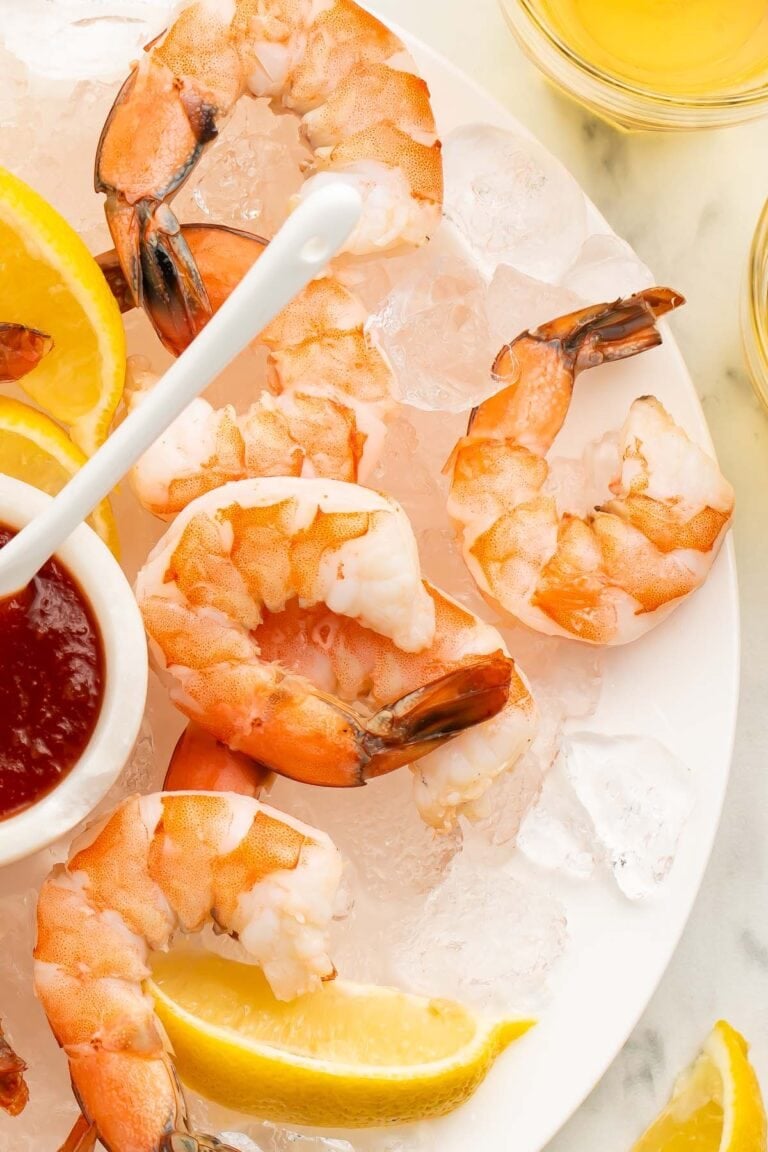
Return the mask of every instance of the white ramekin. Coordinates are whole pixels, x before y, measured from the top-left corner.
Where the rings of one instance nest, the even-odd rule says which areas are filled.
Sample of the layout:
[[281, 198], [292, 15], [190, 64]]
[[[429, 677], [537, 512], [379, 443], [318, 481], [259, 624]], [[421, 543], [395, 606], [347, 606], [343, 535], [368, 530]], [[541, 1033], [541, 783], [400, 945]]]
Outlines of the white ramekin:
[[[105, 662], [105, 684], [101, 711], [94, 732], [79, 761], [51, 792], [17, 815], [0, 821], [0, 866], [9, 864], [44, 848], [73, 829], [98, 804], [121, 773], [133, 749], [144, 712], [148, 674], [147, 648], [142, 620], [129, 583], [107, 546], [87, 525], [80, 526], [56, 554], [78, 584], [91, 607], [101, 633]], [[51, 497], [26, 484], [0, 474], [0, 525], [18, 530], [43, 510]]]

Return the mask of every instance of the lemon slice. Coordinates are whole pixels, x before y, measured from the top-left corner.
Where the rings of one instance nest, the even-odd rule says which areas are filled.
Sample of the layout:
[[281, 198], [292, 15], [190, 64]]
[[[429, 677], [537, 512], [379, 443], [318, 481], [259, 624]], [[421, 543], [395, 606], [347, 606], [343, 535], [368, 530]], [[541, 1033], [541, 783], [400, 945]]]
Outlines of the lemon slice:
[[696, 1061], [678, 1080], [669, 1104], [633, 1148], [633, 1152], [766, 1152], [766, 1115], [757, 1078], [748, 1058], [748, 1047], [743, 1037], [723, 1020], [715, 1025]]
[[260, 969], [202, 952], [179, 952], [153, 957], [149, 988], [174, 1050], [176, 1066], [182, 1080], [203, 1095], [227, 1107], [277, 1122], [316, 1126], [363, 1127], [410, 1121], [444, 1114], [458, 1107], [476, 1090], [501, 1050], [531, 1027], [532, 1021], [484, 1021], [458, 1003], [414, 996], [393, 989], [334, 981], [287, 1004], [275, 1000]]
[[[87, 457], [70, 439], [65, 432], [48, 417], [20, 401], [0, 396], [0, 473], [22, 480], [54, 496], [86, 461]], [[88, 521], [115, 554], [119, 552], [116, 524], [108, 501], [104, 500], [94, 511]]]
[[0, 167], [0, 321], [38, 329], [53, 338], [53, 350], [20, 382], [27, 393], [56, 419], [69, 427], [74, 441], [89, 456], [104, 440], [124, 387], [125, 367], [125, 338], [118, 307], [99, 268], [76, 232], [43, 198], [16, 177]]

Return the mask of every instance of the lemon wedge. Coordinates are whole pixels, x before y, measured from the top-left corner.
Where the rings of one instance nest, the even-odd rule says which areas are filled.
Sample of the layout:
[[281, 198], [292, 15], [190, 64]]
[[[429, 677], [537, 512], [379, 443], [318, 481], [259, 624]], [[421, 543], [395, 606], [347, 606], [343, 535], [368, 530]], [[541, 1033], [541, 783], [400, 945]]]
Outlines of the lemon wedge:
[[766, 1116], [758, 1080], [748, 1058], [748, 1047], [743, 1037], [723, 1020], [714, 1027], [696, 1061], [678, 1080], [669, 1104], [633, 1148], [633, 1152], [766, 1152]]
[[484, 1021], [456, 1002], [418, 997], [394, 989], [334, 981], [287, 1004], [275, 1000], [260, 969], [202, 952], [179, 951], [153, 957], [149, 990], [172, 1045], [179, 1075], [191, 1088], [225, 1106], [272, 1121], [314, 1126], [363, 1127], [413, 1121], [449, 1113], [472, 1095], [501, 1051], [531, 1027], [532, 1021]]
[[[22, 480], [54, 496], [88, 459], [60, 427], [44, 414], [17, 400], [0, 396], [0, 473]], [[104, 500], [90, 516], [88, 522], [108, 545], [116, 556], [119, 551], [116, 524], [108, 501]]]
[[0, 321], [33, 327], [53, 338], [53, 348], [21, 382], [26, 392], [58, 421], [68, 426], [75, 442], [88, 456], [104, 441], [124, 387], [126, 354], [125, 339], [119, 309], [97, 264], [78, 234], [42, 197], [16, 177], [0, 167]]

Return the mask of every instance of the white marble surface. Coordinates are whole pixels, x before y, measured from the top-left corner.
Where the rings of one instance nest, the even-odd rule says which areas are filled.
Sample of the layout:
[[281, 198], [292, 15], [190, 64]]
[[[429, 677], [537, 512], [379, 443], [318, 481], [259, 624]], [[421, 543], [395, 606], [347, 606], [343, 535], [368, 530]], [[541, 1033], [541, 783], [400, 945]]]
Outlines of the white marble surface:
[[618, 233], [628, 240], [661, 281], [681, 290], [690, 302], [675, 321], [675, 329], [705, 408], [724, 471], [735, 484], [739, 503], [736, 529], [743, 621], [742, 697], [733, 770], [723, 821], [706, 879], [680, 947], [660, 987], [626, 1047], [580, 1111], [550, 1146], [549, 1152], [626, 1150], [668, 1096], [675, 1074], [689, 1061], [716, 1018], [725, 1017], [747, 1034], [764, 1087], [768, 1090], [768, 777], [765, 767], [768, 729], [768, 577], [768, 418], [754, 397], [744, 367], [739, 328], [740, 300], [752, 231], [768, 191], [768, 120], [718, 133], [671, 135], [622, 134], [553, 91], [517, 49], [493, 0], [375, 0], [378, 10], [440, 51], [504, 102], [572, 171]]

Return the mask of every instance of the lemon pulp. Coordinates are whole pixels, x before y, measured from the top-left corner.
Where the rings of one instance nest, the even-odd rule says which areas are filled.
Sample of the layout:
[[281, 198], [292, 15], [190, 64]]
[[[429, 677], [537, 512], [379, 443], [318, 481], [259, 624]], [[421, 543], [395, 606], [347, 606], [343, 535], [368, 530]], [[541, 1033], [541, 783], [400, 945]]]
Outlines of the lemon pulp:
[[38, 193], [9, 172], [0, 167], [0, 322], [21, 324], [41, 331], [53, 338], [53, 348], [20, 383], [24, 390], [58, 421], [68, 426], [74, 442], [89, 456], [104, 440], [124, 387], [126, 354], [124, 333], [119, 310], [102, 273], [78, 234]]
[[[0, 473], [25, 482], [51, 495], [55, 495], [86, 462], [87, 458], [60, 427], [44, 414], [21, 402], [8, 397], [0, 396]], [[116, 523], [108, 500], [103, 500], [88, 518], [88, 522], [109, 546], [115, 555], [120, 555]]]
[[724, 1020], [716, 1024], [696, 1062], [679, 1077], [670, 1102], [633, 1148], [632, 1152], [766, 1152], [766, 1117], [758, 1080], [748, 1058], [748, 1047], [742, 1036]]

